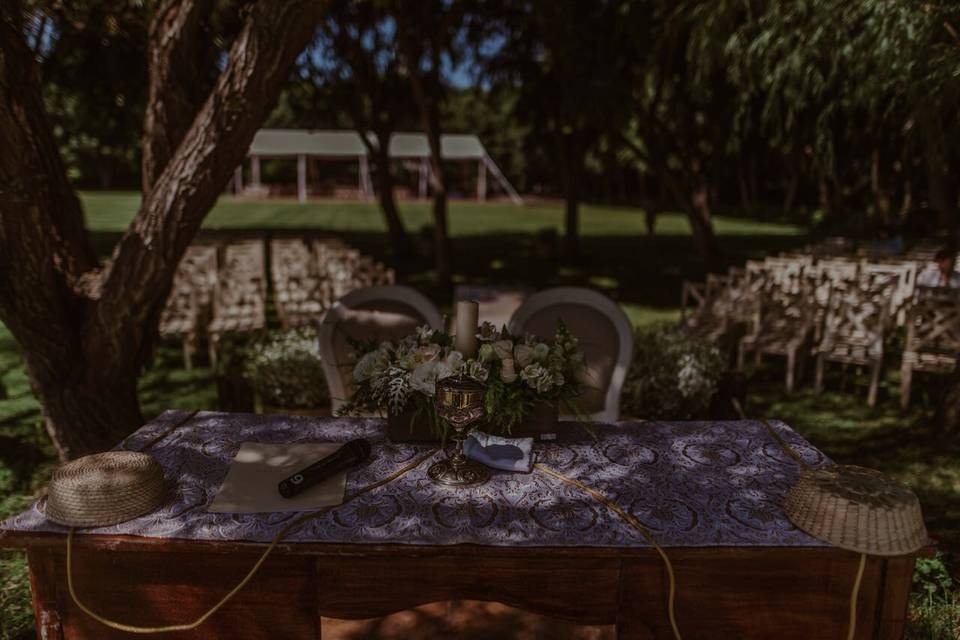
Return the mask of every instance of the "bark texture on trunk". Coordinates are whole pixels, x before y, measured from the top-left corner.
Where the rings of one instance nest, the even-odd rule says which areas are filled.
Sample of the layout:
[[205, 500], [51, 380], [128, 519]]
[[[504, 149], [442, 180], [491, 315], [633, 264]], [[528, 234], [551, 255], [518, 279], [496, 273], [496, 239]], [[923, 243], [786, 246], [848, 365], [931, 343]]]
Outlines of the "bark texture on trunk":
[[34, 391], [42, 404], [48, 428], [61, 456], [68, 458], [108, 448], [141, 424], [136, 380], [156, 332], [159, 313], [169, 291], [177, 264], [271, 107], [292, 62], [310, 38], [323, 5], [312, 1], [262, 0], [250, 8], [243, 30], [229, 52], [226, 68], [152, 186], [106, 269], [100, 272], [86, 236], [80, 206], [66, 178], [42, 105], [35, 62], [17, 30], [0, 23], [0, 142], [5, 150], [0, 156], [0, 317], [13, 333], [23, 353]]
[[203, 21], [213, 9], [212, 0], [162, 0], [150, 25], [148, 55], [149, 83], [142, 142], [142, 192], [146, 196], [180, 144], [209, 92], [206, 76], [214, 46], [205, 38]]

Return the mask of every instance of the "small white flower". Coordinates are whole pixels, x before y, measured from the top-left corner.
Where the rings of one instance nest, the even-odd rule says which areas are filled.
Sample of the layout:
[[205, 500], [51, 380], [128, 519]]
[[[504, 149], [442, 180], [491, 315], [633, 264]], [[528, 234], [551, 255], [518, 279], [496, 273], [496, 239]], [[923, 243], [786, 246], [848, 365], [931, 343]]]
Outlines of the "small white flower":
[[416, 328], [415, 333], [417, 339], [420, 344], [426, 344], [430, 342], [434, 334], [434, 330], [428, 325], [423, 325]]
[[534, 355], [534, 350], [531, 346], [521, 344], [515, 346], [513, 351], [517, 366], [523, 369], [533, 363]]

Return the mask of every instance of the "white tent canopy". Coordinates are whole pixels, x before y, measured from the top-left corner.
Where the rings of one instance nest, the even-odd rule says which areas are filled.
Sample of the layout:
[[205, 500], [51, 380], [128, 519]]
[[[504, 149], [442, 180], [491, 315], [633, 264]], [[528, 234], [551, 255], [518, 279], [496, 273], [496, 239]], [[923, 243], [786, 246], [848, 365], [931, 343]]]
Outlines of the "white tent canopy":
[[[298, 158], [298, 194], [301, 202], [306, 201], [306, 157], [333, 159], [358, 159], [360, 170], [360, 192], [367, 196], [372, 195], [373, 190], [369, 177], [368, 151], [357, 131], [325, 131], [282, 129], [261, 129], [256, 134], [249, 150], [253, 187], [260, 187], [260, 158]], [[486, 199], [486, 171], [490, 171], [501, 186], [516, 204], [522, 202], [519, 196], [487, 153], [482, 143], [476, 135], [464, 134], [446, 134], [441, 136], [441, 157], [448, 161], [478, 161], [477, 197], [481, 200]], [[421, 133], [396, 133], [391, 136], [388, 149], [390, 157], [399, 160], [420, 160], [420, 197], [426, 197], [430, 150], [426, 135]], [[238, 192], [242, 189], [242, 173], [239, 167], [235, 177], [235, 187]], [[371, 135], [370, 140], [376, 145], [376, 139]]]

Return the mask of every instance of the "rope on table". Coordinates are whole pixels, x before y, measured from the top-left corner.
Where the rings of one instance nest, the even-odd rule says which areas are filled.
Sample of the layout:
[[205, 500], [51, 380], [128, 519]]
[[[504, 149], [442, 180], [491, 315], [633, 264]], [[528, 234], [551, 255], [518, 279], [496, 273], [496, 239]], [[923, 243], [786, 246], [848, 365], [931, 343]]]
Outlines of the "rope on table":
[[[853, 640], [856, 629], [856, 618], [858, 597], [866, 561], [866, 553], [860, 553], [859, 565], [851, 592], [849, 614], [847, 640]], [[769, 423], [765, 418], [760, 418], [760, 421], [784, 452], [797, 462], [805, 470], [809, 470], [810, 466], [805, 462], [799, 454], [790, 447]], [[740, 403], [736, 398], [732, 398], [733, 407], [742, 420], [748, 419]]]
[[676, 584], [674, 571], [671, 563], [666, 553], [646, 527], [634, 516], [623, 509], [618, 505], [599, 492], [577, 480], [564, 475], [537, 462], [533, 467], [548, 475], [580, 489], [608, 508], [636, 530], [652, 545], [662, 558], [667, 571], [669, 584], [668, 595], [668, 615], [674, 637], [678, 640], [682, 639], [675, 616], [675, 600]]
[[438, 449], [434, 449], [404, 467], [384, 478], [364, 487], [345, 497], [341, 504], [302, 514], [284, 526], [275, 536], [245, 577], [218, 602], [193, 622], [181, 624], [155, 627], [142, 627], [114, 621], [97, 614], [79, 600], [74, 589], [72, 573], [72, 542], [75, 528], [71, 527], [68, 534], [66, 555], [67, 567], [67, 581], [69, 593], [74, 603], [89, 616], [110, 628], [136, 634], [150, 634], [192, 630], [198, 627], [236, 595], [242, 589], [247, 585], [276, 546], [289, 532], [312, 518], [318, 517], [347, 504], [357, 498], [397, 479], [419, 466], [435, 454]]

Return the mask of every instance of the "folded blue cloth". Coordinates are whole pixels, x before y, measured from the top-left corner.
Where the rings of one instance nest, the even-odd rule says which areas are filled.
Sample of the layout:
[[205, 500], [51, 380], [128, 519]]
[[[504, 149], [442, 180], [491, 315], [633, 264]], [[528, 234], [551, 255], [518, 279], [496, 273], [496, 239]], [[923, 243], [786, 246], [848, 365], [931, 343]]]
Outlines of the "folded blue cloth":
[[508, 471], [528, 473], [532, 470], [533, 459], [532, 452], [533, 438], [505, 438], [491, 435], [475, 430], [465, 440], [463, 446], [464, 454], [469, 458], [492, 468]]

